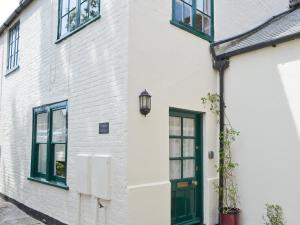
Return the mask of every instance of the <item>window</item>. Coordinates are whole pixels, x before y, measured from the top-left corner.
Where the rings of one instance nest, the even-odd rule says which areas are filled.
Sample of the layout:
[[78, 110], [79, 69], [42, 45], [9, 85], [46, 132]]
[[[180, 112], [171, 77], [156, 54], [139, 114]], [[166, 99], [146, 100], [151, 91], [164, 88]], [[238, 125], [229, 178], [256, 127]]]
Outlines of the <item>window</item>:
[[13, 70], [18, 67], [19, 63], [19, 22], [18, 22], [9, 30], [8, 45], [8, 55], [7, 66], [7, 70], [8, 72]]
[[207, 40], [212, 41], [214, 33], [213, 28], [213, 0], [173, 0], [173, 14], [171, 23], [177, 26], [197, 35]]
[[58, 38], [61, 38], [75, 31], [80, 27], [93, 20], [94, 19], [99, 17], [100, 13], [100, 0], [60, 0], [59, 2], [60, 6], [59, 13], [59, 25]]
[[33, 108], [33, 127], [32, 154], [31, 177], [34, 178], [39, 178], [41, 181], [46, 182], [58, 183], [66, 184], [67, 141], [67, 101], [57, 103]]

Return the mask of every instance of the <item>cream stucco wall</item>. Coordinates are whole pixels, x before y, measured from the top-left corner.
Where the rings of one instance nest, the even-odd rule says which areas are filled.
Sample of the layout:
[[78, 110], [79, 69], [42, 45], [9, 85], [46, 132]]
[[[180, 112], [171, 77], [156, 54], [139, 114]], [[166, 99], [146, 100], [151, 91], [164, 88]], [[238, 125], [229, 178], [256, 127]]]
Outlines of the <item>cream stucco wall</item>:
[[238, 181], [240, 190], [242, 215], [242, 225], [263, 224], [262, 218], [265, 203], [282, 204], [288, 224], [300, 224], [299, 208], [300, 168], [299, 164], [300, 152], [300, 79], [299, 73], [300, 63], [300, 41], [296, 40], [279, 45], [275, 48], [271, 47], [234, 57], [230, 60], [231, 64], [225, 75], [226, 87], [225, 95], [228, 115], [234, 127], [239, 130], [241, 134], [234, 146], [234, 156], [239, 165], [237, 172]]
[[[197, 37], [170, 24], [172, 2], [155, 0], [151, 1], [138, 0], [130, 1], [129, 34], [129, 109], [128, 113], [129, 119], [129, 145], [128, 149], [129, 159], [128, 165], [129, 199], [129, 225], [151, 225], [155, 224], [164, 225], [170, 225], [170, 197], [169, 166], [169, 107], [205, 112], [204, 119], [204, 198], [204, 210], [205, 224], [210, 225], [214, 224], [216, 217], [215, 213], [216, 207], [215, 195], [208, 179], [217, 177], [214, 167], [216, 160], [208, 160], [207, 151], [216, 150], [217, 142], [216, 136], [217, 128], [215, 117], [202, 106], [201, 98], [209, 92], [216, 92], [217, 84], [217, 76], [214, 72], [211, 65], [211, 57], [209, 51], [209, 43]], [[139, 113], [138, 96], [146, 88], [152, 96], [152, 110], [146, 118]]]

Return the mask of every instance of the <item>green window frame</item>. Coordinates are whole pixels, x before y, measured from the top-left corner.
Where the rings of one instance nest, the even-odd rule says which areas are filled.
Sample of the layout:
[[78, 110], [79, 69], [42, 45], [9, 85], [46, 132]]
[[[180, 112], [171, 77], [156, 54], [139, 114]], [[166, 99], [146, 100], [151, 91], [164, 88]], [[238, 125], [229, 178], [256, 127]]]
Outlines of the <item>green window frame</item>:
[[8, 46], [7, 51], [8, 49], [7, 56], [7, 73], [8, 73], [18, 68], [19, 64], [19, 41], [20, 37], [19, 33], [20, 23], [19, 21], [13, 25], [12, 28], [9, 29], [8, 42]]
[[172, 0], [172, 17], [171, 24], [172, 24], [191, 33], [200, 37], [212, 43], [214, 39], [214, 0]]
[[29, 179], [32, 180], [68, 189], [66, 184], [67, 172], [67, 153], [68, 131], [68, 112], [67, 101], [63, 101], [61, 102], [45, 105], [33, 108], [33, 117], [32, 140], [31, 174]]
[[76, 32], [87, 25], [91, 22], [99, 18], [100, 18], [100, 0], [59, 0], [58, 27], [58, 31], [57, 40], [62, 39]]

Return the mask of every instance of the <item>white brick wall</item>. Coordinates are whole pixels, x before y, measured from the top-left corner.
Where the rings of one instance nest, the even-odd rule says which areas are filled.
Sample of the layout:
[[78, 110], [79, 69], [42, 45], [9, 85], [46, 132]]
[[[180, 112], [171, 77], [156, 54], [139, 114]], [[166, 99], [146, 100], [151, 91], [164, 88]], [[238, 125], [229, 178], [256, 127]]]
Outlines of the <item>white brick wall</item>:
[[[58, 44], [55, 44], [57, 25], [57, 0], [50, 1], [34, 1], [20, 16], [20, 69], [8, 76], [4, 77], [6, 61], [7, 43], [7, 32], [0, 37], [0, 59], [5, 62], [0, 70], [1, 74], [0, 144], [2, 149], [0, 169], [0, 192], [5, 194], [35, 209], [71, 225], [76, 224], [77, 203], [78, 199], [75, 184], [76, 177], [74, 161], [76, 154], [80, 152], [97, 153], [105, 153], [113, 155], [113, 179], [112, 200], [107, 209], [107, 225], [127, 225], [127, 100], [128, 42], [127, 38], [128, 22], [128, 8], [126, 0], [101, 0], [101, 7], [102, 18], [89, 25], [82, 30]], [[30, 173], [31, 149], [32, 107], [59, 101], [69, 99], [69, 121], [68, 162], [67, 181], [71, 190], [67, 191], [26, 180]], [[93, 198], [83, 197], [82, 202], [82, 225], [94, 224], [96, 202]], [[98, 124], [105, 121], [110, 122], [110, 135], [98, 135]], [[103, 224], [103, 213], [100, 208], [98, 224]]]

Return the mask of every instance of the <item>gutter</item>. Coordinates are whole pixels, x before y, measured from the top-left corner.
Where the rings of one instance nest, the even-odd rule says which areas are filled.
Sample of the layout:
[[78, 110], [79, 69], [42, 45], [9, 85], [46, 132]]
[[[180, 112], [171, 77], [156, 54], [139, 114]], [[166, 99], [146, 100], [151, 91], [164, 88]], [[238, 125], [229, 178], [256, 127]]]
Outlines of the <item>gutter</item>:
[[19, 5], [8, 18], [1, 26], [0, 29], [0, 37], [3, 33], [13, 22], [20, 14], [29, 4], [33, 2], [33, 0], [21, 0]]
[[233, 37], [216, 42], [211, 44], [210, 46], [211, 52], [215, 60], [229, 59], [230, 57], [234, 56], [248, 52], [272, 46], [273, 47], [277, 47], [275, 46], [282, 43], [300, 38], [300, 32], [299, 32], [282, 37], [275, 39], [259, 43], [249, 46], [235, 50], [230, 52], [226, 52], [219, 55], [216, 55], [214, 47], [240, 38], [246, 37], [262, 29], [281, 17], [286, 15], [294, 11], [300, 7], [300, 5], [296, 5], [291, 8], [283, 12], [272, 17], [262, 24], [242, 34], [237, 35]]
[[269, 19], [260, 25], [246, 32], [229, 38], [216, 42], [212, 43], [211, 46], [214, 47], [221, 44], [232, 41], [233, 40], [246, 36], [250, 35], [263, 28], [270, 24], [272, 22], [280, 17], [290, 13], [297, 9], [296, 8], [296, 7], [289, 9], [274, 16], [273, 16]]
[[300, 32], [296, 33], [286, 36], [272, 40], [264, 42], [263, 42], [253, 45], [243, 48], [233, 51], [225, 53], [218, 55], [215, 54], [214, 45], [211, 45], [211, 50], [214, 57], [214, 58], [218, 60], [223, 59], [227, 59], [233, 56], [234, 56], [248, 52], [272, 46], [272, 47], [276, 47], [277, 45], [282, 43], [300, 38]]

